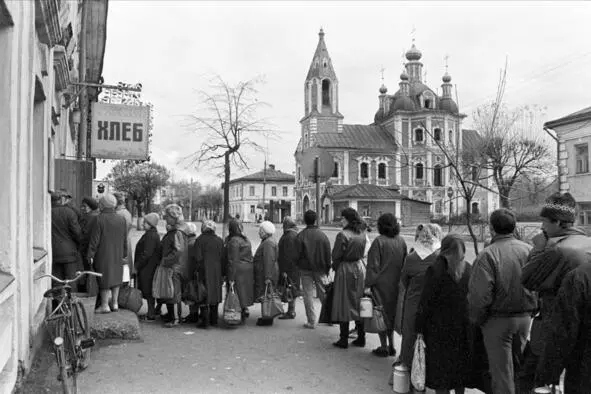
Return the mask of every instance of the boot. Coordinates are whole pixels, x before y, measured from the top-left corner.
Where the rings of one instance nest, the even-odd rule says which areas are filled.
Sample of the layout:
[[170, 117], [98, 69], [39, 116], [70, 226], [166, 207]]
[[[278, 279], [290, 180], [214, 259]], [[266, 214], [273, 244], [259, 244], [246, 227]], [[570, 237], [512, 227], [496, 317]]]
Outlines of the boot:
[[216, 327], [214, 326], [218, 326], [218, 306], [217, 304], [215, 305], [210, 305], [209, 307], [209, 311], [210, 325]]
[[273, 324], [273, 319], [271, 318], [258, 318], [256, 324], [258, 326], [272, 326]]
[[346, 323], [340, 323], [340, 339], [336, 342], [333, 343], [333, 346], [344, 349], [347, 349], [348, 347], [349, 324], [348, 322]]
[[280, 316], [278, 318], [282, 320], [293, 319], [295, 319], [296, 315], [295, 310], [295, 301], [290, 301], [288, 304], [288, 311]]
[[155, 301], [152, 297], [148, 297], [150, 298], [147, 298], [147, 304], [148, 310], [146, 316], [146, 320], [151, 321], [155, 320]]
[[357, 323], [356, 321], [357, 335], [357, 339], [352, 342], [353, 345], [359, 347], [365, 347], [366, 343], [365, 335], [364, 324], [362, 321], [358, 321]]
[[200, 314], [201, 318], [199, 323], [197, 324], [197, 328], [207, 329], [209, 327], [210, 323], [210, 317], [207, 305], [203, 307], [200, 307]]

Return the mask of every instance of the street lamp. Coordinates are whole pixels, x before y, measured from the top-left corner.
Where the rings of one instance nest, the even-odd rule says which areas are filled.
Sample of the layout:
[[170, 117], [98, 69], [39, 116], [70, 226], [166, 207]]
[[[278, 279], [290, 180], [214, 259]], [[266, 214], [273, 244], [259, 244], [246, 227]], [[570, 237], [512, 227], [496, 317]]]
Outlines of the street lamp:
[[447, 195], [449, 199], [449, 211], [448, 224], [449, 228], [448, 232], [451, 232], [452, 228], [451, 218], [452, 216], [452, 198], [454, 194], [453, 188], [450, 185], [447, 190]]

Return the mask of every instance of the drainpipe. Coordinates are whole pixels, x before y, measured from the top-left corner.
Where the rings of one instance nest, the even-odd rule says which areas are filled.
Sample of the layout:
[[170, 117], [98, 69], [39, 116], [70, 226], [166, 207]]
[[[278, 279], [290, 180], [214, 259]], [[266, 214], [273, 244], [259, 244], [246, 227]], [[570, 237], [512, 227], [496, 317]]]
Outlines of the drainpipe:
[[543, 127], [544, 131], [553, 139], [556, 141], [557, 151], [557, 159], [558, 179], [558, 191], [562, 190], [561, 187], [561, 176], [560, 155], [560, 142], [555, 133], [552, 133], [551, 130], [546, 127]]

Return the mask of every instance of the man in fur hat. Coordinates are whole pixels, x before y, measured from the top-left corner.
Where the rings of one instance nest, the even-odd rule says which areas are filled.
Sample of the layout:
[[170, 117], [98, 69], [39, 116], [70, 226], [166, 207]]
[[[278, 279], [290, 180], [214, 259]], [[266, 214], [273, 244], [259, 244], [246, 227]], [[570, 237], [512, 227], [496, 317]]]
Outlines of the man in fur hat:
[[540, 214], [542, 221], [542, 233], [533, 238], [534, 247], [523, 270], [522, 283], [527, 289], [538, 292], [540, 299], [540, 312], [535, 318], [532, 326], [530, 346], [525, 353], [525, 367], [529, 367], [529, 375], [525, 369], [523, 380], [529, 383], [521, 386], [523, 390], [534, 386], [532, 369], [537, 368], [536, 377], [539, 383], [558, 383], [559, 376], [549, 376], [547, 372], [541, 369], [541, 365], [545, 362], [543, 354], [549, 339], [556, 327], [554, 327], [551, 318], [557, 292], [566, 275], [575, 268], [583, 264], [588, 264], [591, 253], [591, 240], [582, 229], [575, 227], [576, 209], [576, 202], [570, 193], [556, 193], [548, 198]]

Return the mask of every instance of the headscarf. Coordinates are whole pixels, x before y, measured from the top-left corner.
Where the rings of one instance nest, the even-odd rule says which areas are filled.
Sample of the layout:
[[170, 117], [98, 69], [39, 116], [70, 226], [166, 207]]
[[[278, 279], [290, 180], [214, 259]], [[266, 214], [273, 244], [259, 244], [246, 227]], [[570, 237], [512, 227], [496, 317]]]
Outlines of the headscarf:
[[289, 230], [297, 228], [297, 225], [295, 221], [290, 216], [286, 216], [283, 221], [283, 228], [284, 232]]
[[113, 195], [105, 193], [100, 199], [99, 201], [99, 205], [103, 207], [103, 208], [112, 209], [116, 208], [117, 204], [117, 200], [116, 199]]
[[275, 232], [275, 227], [273, 223], [269, 221], [263, 221], [260, 225], [260, 231], [262, 231], [268, 238], [268, 236], [272, 236]]
[[151, 213], [144, 215], [144, 221], [151, 225], [152, 227], [156, 228], [160, 219], [157, 213]]
[[216, 229], [216, 225], [214, 221], [210, 220], [205, 220], [202, 224], [201, 228], [201, 232], [203, 233], [207, 232], [211, 232], [215, 233]]
[[466, 248], [463, 240], [459, 234], [451, 233], [444, 237], [441, 243], [441, 248], [439, 256], [445, 259], [447, 263], [447, 270], [451, 277], [457, 282], [459, 282], [464, 272], [466, 263], [464, 257]]
[[418, 243], [415, 248], [415, 252], [423, 259], [427, 257], [440, 248], [441, 244], [442, 232], [440, 225], [430, 223], [425, 225], [421, 224], [417, 228], [415, 240]]
[[184, 218], [182, 210], [180, 206], [176, 204], [170, 204], [165, 207], [165, 216], [168, 216], [174, 219], [176, 223], [183, 222]]
[[197, 226], [193, 223], [187, 223], [186, 230], [187, 228], [187, 235], [191, 236], [192, 235], [196, 235], [197, 233]]

